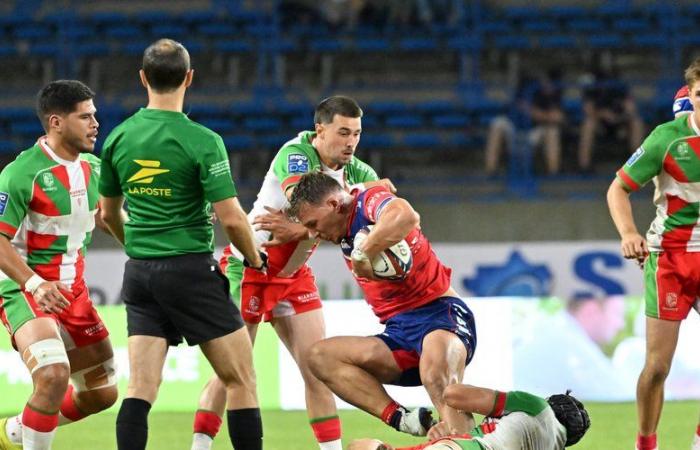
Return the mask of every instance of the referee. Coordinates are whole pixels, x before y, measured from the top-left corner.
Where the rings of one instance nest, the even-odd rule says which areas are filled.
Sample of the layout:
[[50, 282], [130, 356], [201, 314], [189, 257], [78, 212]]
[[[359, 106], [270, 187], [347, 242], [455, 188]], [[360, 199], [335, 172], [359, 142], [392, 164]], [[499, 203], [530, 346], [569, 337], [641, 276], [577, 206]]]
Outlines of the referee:
[[[233, 245], [241, 251], [250, 267], [264, 271], [265, 264], [254, 244], [251, 227], [236, 197], [237, 193], [230, 172], [227, 153], [220, 135], [190, 120], [182, 111], [185, 93], [193, 78], [188, 51], [180, 43], [162, 38], [145, 50], [139, 78], [148, 92], [148, 104], [115, 128], [106, 139], [102, 153], [100, 189], [103, 219], [117, 237], [122, 237], [129, 259], [125, 267], [122, 294], [127, 313], [130, 372], [128, 390], [117, 417], [117, 442], [119, 450], [144, 450], [148, 433], [147, 416], [156, 398], [169, 345], [178, 345], [184, 338], [189, 345], [199, 345], [216, 373], [227, 387], [227, 419], [231, 441], [235, 450], [262, 450], [262, 426], [257, 396], [251, 344], [237, 308], [230, 297], [228, 283], [213, 257], [212, 208]], [[122, 221], [121, 209], [126, 198], [128, 206], [128, 220]]]

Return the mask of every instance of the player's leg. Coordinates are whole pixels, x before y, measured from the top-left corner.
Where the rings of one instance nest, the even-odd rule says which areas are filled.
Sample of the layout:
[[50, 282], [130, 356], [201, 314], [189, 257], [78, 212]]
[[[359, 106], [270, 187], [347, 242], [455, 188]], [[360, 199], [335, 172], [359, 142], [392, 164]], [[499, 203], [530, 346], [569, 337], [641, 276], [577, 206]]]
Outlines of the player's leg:
[[456, 334], [446, 330], [436, 330], [429, 333], [423, 340], [423, 349], [420, 360], [420, 373], [422, 382], [441, 418], [448, 423], [453, 434], [464, 434], [474, 426], [473, 419], [448, 406], [443, 399], [443, 392], [448, 385], [458, 383], [462, 381], [468, 353], [464, 344]]
[[548, 125], [543, 127], [543, 146], [548, 175], [553, 175], [559, 172], [561, 156], [561, 145], [560, 126], [556, 125]]
[[247, 330], [243, 327], [238, 330], [221, 337], [202, 343], [200, 347], [212, 366], [219, 379], [225, 384], [227, 392], [227, 420], [231, 441], [235, 450], [257, 450], [262, 449], [262, 424], [256, 390], [256, 380], [253, 366], [252, 345]]
[[[218, 433], [222, 424], [222, 420], [226, 407], [226, 385], [214, 374], [208, 381], [203, 390], [199, 398], [198, 409], [195, 414], [193, 429], [193, 439], [191, 450], [208, 450], [212, 447], [213, 440]], [[258, 324], [254, 324], [246, 323], [246, 327], [253, 345], [257, 332]]]
[[425, 435], [431, 419], [429, 412], [424, 408], [418, 408], [410, 411], [393, 400], [384, 389], [383, 384], [395, 383], [401, 379], [404, 373], [388, 344], [378, 337], [339, 336], [325, 339], [313, 345], [308, 354], [308, 363], [313, 375], [325, 384], [340, 398], [371, 414], [400, 431], [416, 435]]
[[63, 398], [68, 387], [70, 372], [68, 357], [63, 343], [59, 336], [57, 325], [53, 318], [39, 317], [28, 321], [19, 327], [14, 334], [15, 343], [25, 364], [31, 373], [34, 386], [34, 390], [27, 403], [22, 414], [21, 427], [21, 444], [25, 450], [45, 450], [50, 449], [58, 423], [58, 414]]
[[700, 450], [700, 420], [699, 418], [697, 428], [693, 438], [691, 450]]
[[297, 363], [304, 381], [307, 412], [313, 430], [321, 450], [342, 450], [341, 435], [341, 426], [332, 392], [329, 388], [314, 376], [311, 371], [306, 357], [311, 346], [325, 337], [325, 324], [321, 308], [302, 313], [273, 319], [272, 323], [278, 335]]
[[487, 138], [485, 154], [485, 172], [489, 175], [496, 174], [501, 153], [504, 147], [509, 149], [512, 144], [514, 129], [512, 122], [506, 116], [498, 116], [491, 121]]
[[592, 105], [584, 104], [584, 118], [581, 125], [580, 130], [578, 157], [579, 168], [583, 170], [591, 170], [591, 165], [593, 144], [598, 122], [596, 115], [596, 108]]
[[148, 434], [148, 415], [157, 395], [162, 378], [162, 372], [168, 349], [168, 341], [161, 337], [142, 335], [131, 335], [128, 339], [129, 371], [129, 381], [126, 395], [122, 402], [116, 421], [117, 447], [120, 450], [145, 450]]

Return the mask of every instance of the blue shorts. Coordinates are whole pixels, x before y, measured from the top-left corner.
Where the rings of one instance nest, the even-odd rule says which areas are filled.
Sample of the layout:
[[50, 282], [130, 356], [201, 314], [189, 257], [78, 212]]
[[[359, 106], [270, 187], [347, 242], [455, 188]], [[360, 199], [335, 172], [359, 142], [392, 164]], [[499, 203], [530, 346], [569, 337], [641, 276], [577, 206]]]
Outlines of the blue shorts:
[[390, 384], [402, 386], [418, 386], [422, 385], [419, 372], [419, 363], [424, 337], [434, 330], [447, 330], [457, 335], [463, 342], [467, 350], [467, 366], [473, 357], [477, 342], [475, 324], [473, 314], [463, 300], [455, 297], [441, 297], [434, 301], [413, 310], [404, 312], [392, 317], [387, 321], [384, 332], [376, 336], [388, 346], [403, 374]]

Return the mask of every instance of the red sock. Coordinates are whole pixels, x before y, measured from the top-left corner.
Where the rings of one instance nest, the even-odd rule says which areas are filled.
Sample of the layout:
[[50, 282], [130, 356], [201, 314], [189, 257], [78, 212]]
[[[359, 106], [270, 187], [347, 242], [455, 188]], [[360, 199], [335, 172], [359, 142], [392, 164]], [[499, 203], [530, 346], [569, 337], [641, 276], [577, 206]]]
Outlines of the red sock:
[[204, 410], [197, 410], [195, 414], [194, 424], [193, 428], [195, 433], [200, 433], [208, 435], [213, 439], [218, 433], [222, 423], [222, 419], [218, 415], [213, 412]]
[[393, 401], [387, 405], [383, 411], [381, 415], [381, 420], [386, 423], [391, 425], [391, 420], [393, 415], [400, 406], [397, 402]]
[[647, 436], [643, 436], [640, 434], [638, 434], [637, 441], [637, 450], [652, 450], [656, 449], [657, 445], [657, 438], [656, 433]]
[[36, 431], [44, 433], [53, 431], [58, 425], [58, 414], [47, 414], [36, 411], [27, 404], [23, 410], [22, 419], [22, 425]]
[[696, 429], [696, 435], [700, 437], [700, 425], [699, 423]]
[[80, 410], [77, 406], [73, 397], [74, 390], [73, 386], [69, 384], [68, 388], [64, 396], [64, 398], [60, 407], [60, 412], [62, 416], [69, 420], [73, 422], [80, 420], [88, 416]]
[[337, 440], [341, 438], [341, 425], [338, 415], [334, 416], [312, 419], [310, 421], [311, 427], [318, 442], [321, 443]]

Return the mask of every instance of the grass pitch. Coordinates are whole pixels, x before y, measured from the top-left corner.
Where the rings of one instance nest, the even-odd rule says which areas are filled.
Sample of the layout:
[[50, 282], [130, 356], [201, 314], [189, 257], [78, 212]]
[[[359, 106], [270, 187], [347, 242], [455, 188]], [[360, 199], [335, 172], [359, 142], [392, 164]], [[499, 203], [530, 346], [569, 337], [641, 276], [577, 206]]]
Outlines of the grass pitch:
[[[578, 450], [624, 450], [633, 448], [636, 429], [636, 411], [634, 403], [607, 404], [591, 403], [586, 405], [591, 415], [592, 427], [580, 443], [572, 448]], [[263, 411], [266, 450], [312, 450], [317, 448], [304, 412]], [[104, 413], [89, 418], [84, 421], [59, 429], [53, 446], [53, 450], [99, 450], [116, 448], [114, 425], [116, 416], [112, 413]], [[690, 448], [690, 443], [697, 424], [700, 402], [669, 402], [665, 405], [659, 431], [660, 448], [671, 450], [685, 450]], [[150, 415], [149, 450], [168, 450], [179, 449], [186, 450], [190, 448], [192, 414], [155, 412]], [[415, 445], [422, 440], [393, 431], [376, 419], [358, 411], [340, 411], [345, 444], [353, 439], [363, 437], [376, 437], [397, 445]], [[214, 443], [214, 449], [218, 450], [231, 448], [225, 425]]]

